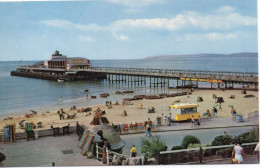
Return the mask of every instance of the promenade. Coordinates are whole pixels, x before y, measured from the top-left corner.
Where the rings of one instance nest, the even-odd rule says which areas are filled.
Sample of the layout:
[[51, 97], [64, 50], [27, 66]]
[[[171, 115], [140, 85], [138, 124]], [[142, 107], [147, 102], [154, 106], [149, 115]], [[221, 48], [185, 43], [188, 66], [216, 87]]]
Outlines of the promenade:
[[[68, 137], [68, 135], [57, 137], [46, 137], [28, 141], [24, 140], [19, 140], [14, 143], [10, 144], [2, 144], [0, 148], [1, 152], [5, 153], [6, 157], [6, 161], [4, 162], [4, 166], [11, 167], [17, 167], [15, 166], [23, 167], [52, 166], [52, 163], [55, 163], [55, 166], [99, 166], [104, 165], [98, 161], [94, 159], [87, 159], [87, 157], [81, 155], [80, 150], [77, 146], [78, 144], [78, 138], [76, 134], [70, 134]], [[214, 130], [218, 130], [218, 128], [226, 129], [233, 128], [237, 130], [250, 128], [254, 127], [259, 124], [259, 120], [258, 116], [246, 119], [244, 119], [244, 122], [237, 122], [232, 120], [232, 118], [224, 117], [218, 117], [206, 119], [206, 118], [201, 120], [201, 126], [194, 128], [190, 128], [190, 122], [174, 123], [170, 126], [162, 126], [158, 129], [153, 131], [154, 135], [156, 130], [158, 132], [175, 132], [178, 134], [210, 129]], [[202, 164], [230, 164], [230, 160], [225, 158], [217, 160], [204, 162]], [[121, 136], [122, 139], [126, 139], [128, 135], [130, 138], [131, 144], [133, 143], [131, 139], [138, 136], [144, 134], [144, 132], [140, 132], [139, 134], [128, 132]], [[246, 159], [245, 164], [256, 164], [258, 159], [253, 155], [249, 155]], [[201, 163], [186, 163], [188, 165], [199, 164]], [[126, 150], [130, 144], [126, 143]], [[140, 147], [138, 151], [141, 151]]]

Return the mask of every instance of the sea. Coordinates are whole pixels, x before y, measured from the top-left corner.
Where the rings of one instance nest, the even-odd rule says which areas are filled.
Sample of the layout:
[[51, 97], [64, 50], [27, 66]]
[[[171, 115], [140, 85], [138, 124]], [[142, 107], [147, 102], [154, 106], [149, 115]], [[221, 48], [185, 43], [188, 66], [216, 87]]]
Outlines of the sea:
[[[0, 119], [9, 116], [22, 115], [29, 112], [31, 110], [35, 110], [38, 112], [54, 111], [62, 108], [66, 109], [72, 106], [81, 107], [85, 107], [96, 104], [102, 104], [108, 101], [120, 101], [124, 98], [132, 97], [137, 94], [147, 94], [172, 93], [166, 88], [161, 87], [155, 88], [151, 88], [147, 85], [130, 85], [122, 83], [110, 83], [105, 80], [64, 82], [60, 82], [14, 76], [10, 76], [10, 72], [20, 66], [25, 65], [31, 65], [40, 61], [0, 61]], [[212, 56], [196, 57], [183, 56], [169, 59], [140, 59], [118, 60], [91, 60], [92, 67], [113, 67], [136, 68], [168, 69], [181, 70], [194, 70], [217, 71], [246, 72], [258, 72], [258, 58], [250, 56], [250, 57], [217, 57]], [[134, 94], [115, 95], [115, 91], [134, 90]], [[99, 94], [108, 92], [111, 95], [106, 99], [99, 97]], [[90, 95], [96, 95], [98, 99], [91, 99]], [[84, 92], [85, 88], [89, 90], [88, 93]]]

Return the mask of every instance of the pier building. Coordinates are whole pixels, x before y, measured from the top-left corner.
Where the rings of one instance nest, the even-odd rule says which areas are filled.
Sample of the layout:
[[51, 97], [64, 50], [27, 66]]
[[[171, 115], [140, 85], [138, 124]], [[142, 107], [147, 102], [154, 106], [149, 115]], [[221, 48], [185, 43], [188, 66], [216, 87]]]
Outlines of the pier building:
[[52, 53], [52, 56], [50, 60], [47, 61], [46, 60], [44, 65], [51, 69], [86, 69], [91, 67], [90, 60], [86, 59], [87, 58], [78, 57], [74, 57], [68, 58], [67, 56], [60, 54], [58, 50], [57, 49], [53, 55]]

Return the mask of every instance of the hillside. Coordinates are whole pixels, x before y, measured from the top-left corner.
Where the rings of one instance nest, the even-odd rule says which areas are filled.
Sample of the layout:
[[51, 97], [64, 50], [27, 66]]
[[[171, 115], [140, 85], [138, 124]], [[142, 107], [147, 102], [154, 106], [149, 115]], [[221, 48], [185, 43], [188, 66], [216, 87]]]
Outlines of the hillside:
[[244, 53], [240, 53], [224, 54], [195, 54], [179, 55], [169, 55], [153, 56], [147, 57], [144, 59], [167, 59], [183, 57], [257, 57], [258, 55], [258, 53], [250, 52], [242, 52]]

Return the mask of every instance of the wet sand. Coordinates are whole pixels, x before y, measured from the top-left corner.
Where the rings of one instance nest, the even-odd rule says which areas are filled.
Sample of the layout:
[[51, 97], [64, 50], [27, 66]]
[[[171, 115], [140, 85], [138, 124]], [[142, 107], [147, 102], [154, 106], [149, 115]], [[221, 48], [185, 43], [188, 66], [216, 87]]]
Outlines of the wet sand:
[[[211, 110], [215, 103], [214, 104], [213, 94], [215, 94], [219, 97], [223, 97], [224, 101], [221, 105], [223, 110], [218, 110], [217, 115], [223, 117], [231, 117], [230, 110], [231, 110], [230, 105], [232, 105], [236, 109], [237, 113], [243, 115], [244, 119], [246, 117], [248, 112], [251, 112], [259, 108], [258, 101], [258, 91], [247, 91], [247, 95], [248, 94], [256, 96], [252, 98], [242, 98], [246, 95], [241, 94], [241, 90], [228, 90], [224, 91], [216, 90], [195, 90], [189, 97], [186, 95], [181, 96], [150, 100], [147, 99], [132, 101], [133, 105], [128, 105], [122, 106], [122, 102], [120, 100], [120, 105], [114, 105], [115, 102], [111, 102], [113, 103], [112, 109], [108, 109], [104, 104], [89, 106], [87, 106], [92, 108], [91, 115], [87, 116], [84, 115], [84, 112], [77, 113], [77, 110], [63, 109], [66, 113], [71, 115], [76, 113], [76, 117], [73, 119], [68, 119], [60, 120], [59, 116], [56, 111], [52, 111], [49, 113], [39, 113], [30, 118], [26, 118], [23, 116], [17, 116], [12, 119], [8, 120], [0, 120], [0, 130], [7, 124], [17, 123], [16, 124], [17, 129], [16, 132], [23, 132], [24, 130], [19, 129], [19, 121], [24, 120], [27, 122], [34, 122], [32, 123], [42, 122], [43, 126], [44, 127], [39, 129], [49, 129], [51, 125], [63, 126], [70, 122], [70, 125], [75, 125], [76, 121], [87, 126], [88, 127], [93, 119], [93, 111], [99, 108], [106, 111], [105, 115], [110, 123], [119, 124], [124, 123], [129, 124], [132, 122], [144, 122], [149, 118], [153, 121], [155, 121], [157, 116], [161, 117], [164, 111], [166, 115], [169, 115], [169, 107], [174, 101], [179, 99], [183, 104], [184, 102], [191, 103], [195, 103], [199, 104], [199, 111], [202, 115], [207, 109]], [[148, 108], [152, 107], [156, 108], [155, 109], [155, 113], [148, 113]], [[121, 114], [125, 109], [127, 113], [127, 117], [122, 117]], [[202, 102], [197, 102], [198, 96], [202, 96], [203, 100]], [[143, 104], [143, 109], [138, 108], [140, 103]], [[235, 94], [235, 99], [227, 98]], [[77, 107], [77, 109], [81, 109], [83, 107]], [[106, 100], [104, 98], [104, 103]]]

